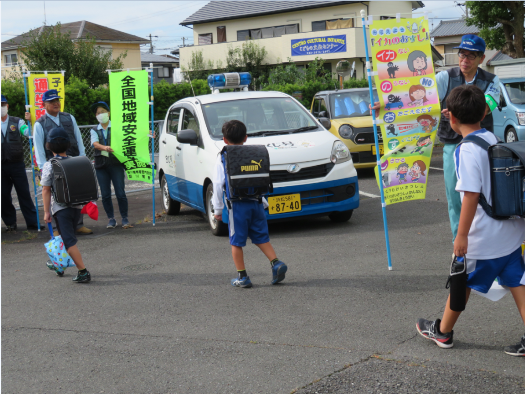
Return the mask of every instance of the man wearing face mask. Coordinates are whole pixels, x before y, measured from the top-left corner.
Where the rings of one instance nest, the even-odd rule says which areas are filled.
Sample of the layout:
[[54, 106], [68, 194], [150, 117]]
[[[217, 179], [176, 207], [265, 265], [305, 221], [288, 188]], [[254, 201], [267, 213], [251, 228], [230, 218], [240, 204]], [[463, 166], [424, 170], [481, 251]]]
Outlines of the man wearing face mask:
[[113, 184], [122, 220], [122, 228], [127, 228], [132, 227], [129, 222], [128, 217], [128, 201], [125, 192], [125, 173], [124, 166], [114, 155], [111, 146], [111, 136], [110, 109], [107, 103], [100, 101], [92, 105], [91, 108], [99, 124], [97, 127], [91, 130], [91, 142], [95, 150], [95, 167], [98, 181], [101, 190], [103, 206], [109, 220], [107, 228], [115, 228], [117, 224], [114, 214], [113, 204], [111, 198], [111, 182]]
[[[46, 161], [53, 157], [53, 153], [45, 148], [45, 142], [48, 134], [51, 129], [61, 126], [68, 134], [71, 146], [66, 152], [68, 156], [85, 156], [85, 149], [79, 129], [75, 119], [70, 113], [60, 112], [61, 105], [57, 90], [52, 89], [45, 92], [42, 97], [42, 100], [46, 113], [35, 122], [34, 127], [35, 155], [38, 167], [42, 169]], [[83, 225], [83, 215], [81, 215], [76, 229], [77, 234], [91, 234], [94, 233]]]
[[24, 120], [8, 115], [8, 99], [3, 95], [1, 95], [1, 191], [2, 198], [1, 209], [1, 217], [5, 224], [8, 231], [17, 231], [16, 216], [16, 210], [12, 202], [11, 192], [14, 185], [18, 198], [20, 208], [26, 222], [27, 229], [38, 229], [35, 206], [30, 194], [29, 185], [25, 168], [23, 148], [21, 135], [29, 137], [29, 129]]

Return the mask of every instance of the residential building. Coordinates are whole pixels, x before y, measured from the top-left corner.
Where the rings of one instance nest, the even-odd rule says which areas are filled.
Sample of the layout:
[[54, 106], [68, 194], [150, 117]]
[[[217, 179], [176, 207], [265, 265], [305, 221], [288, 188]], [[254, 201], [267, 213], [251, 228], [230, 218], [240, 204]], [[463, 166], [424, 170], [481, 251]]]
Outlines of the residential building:
[[[441, 67], [437, 68], [436, 72], [450, 69], [459, 65], [458, 50], [453, 48], [460, 45], [462, 36], [468, 34], [479, 35], [479, 29], [474, 26], [467, 26], [464, 19], [459, 19], [455, 20], [441, 21], [437, 27], [432, 30], [431, 35], [433, 39], [433, 44], [436, 49], [444, 58]], [[486, 63], [499, 51], [487, 48], [485, 54], [486, 56], [481, 66], [484, 70], [491, 71], [490, 66]]]
[[167, 55], [158, 55], [147, 53], [141, 52], [141, 61], [142, 67], [149, 67], [152, 63], [154, 68], [153, 75], [153, 83], [155, 84], [163, 80], [169, 83], [173, 83], [173, 75], [174, 69], [179, 68], [179, 61], [174, 57]]
[[495, 55], [488, 61], [487, 60], [488, 71], [493, 73], [497, 75], [501, 78], [525, 78], [525, 58], [519, 58], [515, 59], [505, 54], [498, 50]]
[[[356, 72], [354, 77], [361, 78], [366, 74], [366, 58], [360, 12], [365, 9], [367, 15], [372, 15], [377, 19], [395, 18], [398, 12], [402, 18], [412, 17], [412, 11], [425, 6], [421, 1], [372, 1], [366, 2], [346, 1], [212, 1], [184, 20], [180, 25], [193, 27], [194, 45], [179, 48], [181, 67], [187, 67], [194, 53], [201, 50], [206, 64], [211, 60], [216, 68], [218, 64], [226, 67], [228, 50], [238, 48], [248, 39], [253, 40], [268, 52], [265, 62], [270, 65], [286, 63], [288, 59], [300, 66], [308, 63], [318, 57], [322, 58], [331, 72], [335, 72], [336, 64], [341, 60], [348, 60], [355, 63]], [[308, 40], [321, 38], [321, 44], [304, 45]]]
[[[70, 33], [72, 41], [87, 39], [94, 39], [96, 44], [103, 49], [111, 52], [113, 59], [124, 53], [128, 54], [123, 60], [123, 68], [141, 68], [141, 60], [140, 45], [149, 44], [149, 40], [87, 21], [79, 21], [77, 22], [65, 23], [61, 25], [61, 33]], [[23, 56], [21, 56], [21, 50], [23, 46], [23, 42], [29, 39], [30, 35], [35, 33], [40, 34], [46, 29], [50, 29], [54, 26], [42, 26], [29, 32], [1, 42], [1, 53], [2, 77], [5, 78], [5, 73], [8, 68], [13, 66], [22, 65], [23, 61]]]

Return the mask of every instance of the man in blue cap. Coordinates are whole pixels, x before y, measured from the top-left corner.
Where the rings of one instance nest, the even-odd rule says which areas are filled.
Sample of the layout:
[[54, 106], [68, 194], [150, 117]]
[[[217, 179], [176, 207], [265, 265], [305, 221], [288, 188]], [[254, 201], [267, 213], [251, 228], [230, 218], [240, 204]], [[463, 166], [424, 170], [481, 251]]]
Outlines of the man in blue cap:
[[485, 59], [486, 44], [482, 38], [476, 35], [464, 35], [459, 46], [453, 49], [458, 49], [459, 67], [455, 67], [437, 74], [436, 79], [439, 97], [441, 101], [442, 113], [441, 120], [437, 134], [440, 141], [444, 143], [443, 154], [443, 167], [450, 223], [454, 241], [458, 228], [461, 209], [460, 193], [455, 190], [457, 180], [454, 163], [454, 152], [457, 146], [462, 139], [461, 135], [454, 132], [450, 126], [448, 109], [446, 107], [446, 99], [448, 95], [455, 87], [465, 84], [473, 84], [479, 87], [485, 94], [486, 104], [486, 115], [480, 126], [494, 133], [492, 111], [496, 107], [500, 97], [499, 80], [497, 76], [486, 71], [479, 67]]
[[22, 135], [29, 137], [29, 129], [24, 120], [17, 117], [7, 115], [9, 106], [7, 98], [1, 94], [1, 193], [2, 197], [1, 208], [1, 217], [7, 227], [7, 231], [17, 231], [16, 216], [16, 208], [13, 206], [11, 193], [14, 185], [18, 198], [20, 209], [26, 222], [27, 229], [38, 229], [36, 209], [31, 196], [25, 166], [22, 139]]
[[[71, 145], [66, 152], [68, 156], [85, 156], [85, 150], [82, 138], [75, 118], [70, 113], [61, 112], [60, 97], [57, 90], [53, 89], [43, 93], [42, 100], [46, 113], [35, 122], [34, 127], [35, 155], [38, 166], [41, 170], [46, 162], [53, 157], [53, 153], [45, 147], [46, 138], [50, 130], [59, 126], [63, 128], [68, 135]], [[76, 230], [78, 234], [92, 234], [92, 231], [83, 225], [83, 218], [81, 215]]]

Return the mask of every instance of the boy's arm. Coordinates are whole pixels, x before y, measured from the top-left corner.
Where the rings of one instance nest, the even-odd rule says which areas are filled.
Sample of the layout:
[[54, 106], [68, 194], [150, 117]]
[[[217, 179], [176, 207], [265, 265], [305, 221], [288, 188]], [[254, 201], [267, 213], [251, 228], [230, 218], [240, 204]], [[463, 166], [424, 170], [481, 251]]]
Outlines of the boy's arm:
[[465, 191], [462, 204], [459, 223], [457, 235], [454, 242], [454, 254], [457, 256], [463, 256], [467, 253], [468, 245], [468, 234], [476, 212], [477, 206], [479, 201], [480, 193], [471, 192]]
[[219, 219], [222, 218], [222, 211], [224, 207], [223, 200], [223, 190], [225, 182], [224, 168], [222, 162], [220, 154], [216, 161], [214, 170], [213, 183], [213, 191], [212, 204], [214, 208], [214, 215], [217, 220], [221, 220]]
[[51, 221], [51, 213], [50, 209], [51, 201], [51, 187], [49, 186], [43, 186], [42, 193], [44, 208], [44, 213], [45, 213], [44, 217], [44, 221], [48, 223], [52, 222]]

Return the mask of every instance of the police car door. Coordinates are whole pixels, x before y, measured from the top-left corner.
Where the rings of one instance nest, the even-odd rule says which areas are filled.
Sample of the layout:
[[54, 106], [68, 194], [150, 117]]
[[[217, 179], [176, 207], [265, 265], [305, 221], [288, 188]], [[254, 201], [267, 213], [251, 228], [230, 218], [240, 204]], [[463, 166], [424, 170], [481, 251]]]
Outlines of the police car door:
[[168, 186], [169, 192], [172, 199], [180, 200], [180, 193], [178, 189], [177, 175], [176, 170], [177, 168], [176, 155], [179, 151], [179, 143], [177, 140], [177, 135], [181, 125], [181, 121], [182, 107], [170, 109], [167, 117], [164, 135], [161, 136], [161, 143], [159, 155], [160, 166], [164, 172]]
[[193, 146], [189, 144], [179, 144], [176, 156], [177, 166], [177, 174], [180, 184], [180, 195], [181, 199], [191, 206], [204, 212], [203, 189], [204, 178], [203, 173], [203, 158], [205, 155], [201, 132], [200, 121], [196, 115], [197, 111], [192, 105], [184, 102], [183, 107], [181, 130], [186, 129], [191, 129], [195, 131], [199, 138], [197, 146]]

